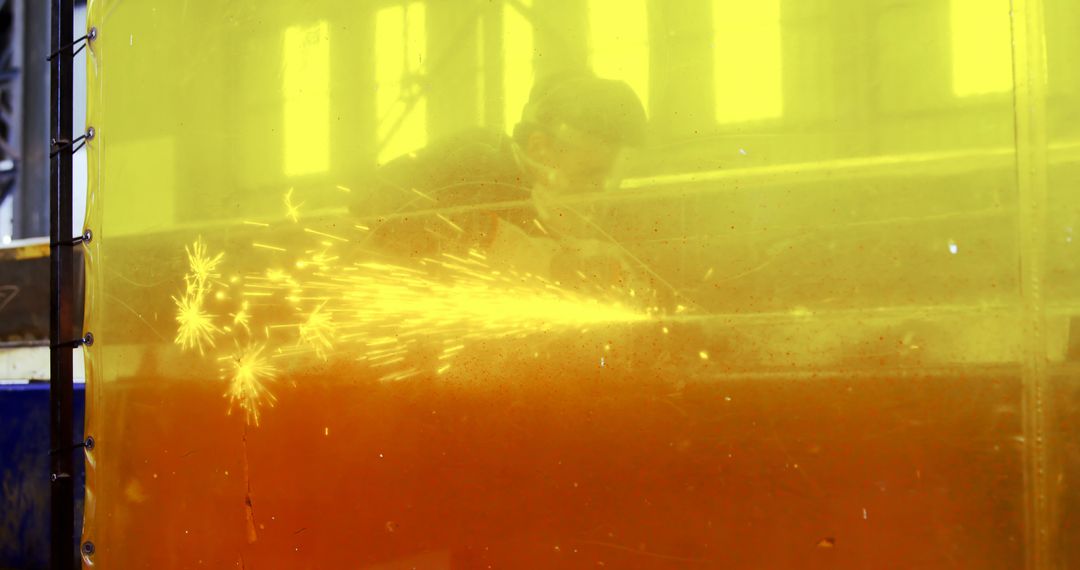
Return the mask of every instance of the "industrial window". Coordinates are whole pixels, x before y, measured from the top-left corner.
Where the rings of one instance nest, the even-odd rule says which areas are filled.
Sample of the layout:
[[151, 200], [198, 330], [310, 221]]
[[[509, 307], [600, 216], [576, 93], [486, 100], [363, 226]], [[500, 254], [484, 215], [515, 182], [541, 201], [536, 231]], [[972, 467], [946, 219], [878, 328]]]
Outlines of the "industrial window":
[[423, 2], [414, 2], [380, 10], [376, 17], [376, 95], [378, 158], [380, 164], [427, 145], [426, 100], [422, 79], [426, 68], [426, 11]]
[[714, 40], [714, 73], [717, 121], [722, 124], [777, 118], [783, 114], [783, 98], [780, 0], [758, 0], [751, 2], [736, 0], [715, 0], [713, 6]]
[[291, 176], [325, 172], [329, 167], [330, 145], [329, 116], [330, 94], [329, 90], [330, 74], [329, 26], [325, 20], [312, 25], [300, 25], [287, 28], [284, 37], [283, 89], [285, 95], [284, 104], [284, 166], [286, 175]]
[[503, 67], [504, 113], [504, 123], [509, 130], [519, 121], [522, 109], [527, 101], [534, 77], [534, 33], [532, 23], [519, 6], [531, 10], [531, 0], [525, 0], [519, 4], [509, 2], [504, 6], [503, 17], [504, 48]]
[[1008, 0], [951, 0], [952, 86], [955, 96], [962, 97], [1010, 91], [1012, 86], [1011, 65], [1012, 60], [1011, 45], [1010, 8]]

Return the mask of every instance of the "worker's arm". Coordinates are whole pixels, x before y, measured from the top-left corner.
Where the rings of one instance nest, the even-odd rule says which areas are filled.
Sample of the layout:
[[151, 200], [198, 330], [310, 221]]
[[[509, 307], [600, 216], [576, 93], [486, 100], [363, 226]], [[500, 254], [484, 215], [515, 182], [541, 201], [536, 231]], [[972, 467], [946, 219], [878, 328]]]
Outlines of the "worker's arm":
[[403, 156], [378, 169], [362, 184], [350, 209], [372, 232], [369, 242], [382, 249], [412, 256], [429, 256], [442, 251], [458, 251], [481, 244], [492, 235], [495, 218], [484, 211], [483, 204], [519, 200], [528, 195], [520, 185], [520, 173], [504, 138], [486, 132], [469, 132]]
[[598, 240], [567, 237], [555, 238], [528, 233], [515, 224], [500, 221], [495, 238], [487, 252], [488, 263], [494, 268], [513, 269], [522, 273], [530, 273], [558, 283], [567, 290], [580, 292], [591, 295], [601, 291], [630, 296], [632, 290], [635, 298], [643, 301], [651, 297], [652, 287], [647, 272], [618, 244]]

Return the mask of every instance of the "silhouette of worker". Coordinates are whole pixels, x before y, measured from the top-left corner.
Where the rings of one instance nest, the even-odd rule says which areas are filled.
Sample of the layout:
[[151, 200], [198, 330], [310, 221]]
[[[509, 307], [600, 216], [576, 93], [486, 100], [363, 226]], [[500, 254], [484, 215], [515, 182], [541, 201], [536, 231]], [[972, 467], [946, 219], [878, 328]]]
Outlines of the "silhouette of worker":
[[600, 78], [588, 72], [568, 72], [551, 76], [536, 83], [512, 137], [499, 132], [478, 129], [462, 133], [395, 160], [380, 168], [350, 208], [355, 215], [371, 221], [371, 243], [397, 255], [422, 258], [445, 253], [461, 254], [473, 249], [523, 270], [549, 276], [561, 262], [564, 272], [574, 270], [605, 247], [595, 239], [582, 239], [573, 228], [588, 224], [558, 206], [559, 200], [571, 195], [602, 190], [623, 147], [641, 144], [646, 128], [646, 114], [638, 97], [625, 82]]

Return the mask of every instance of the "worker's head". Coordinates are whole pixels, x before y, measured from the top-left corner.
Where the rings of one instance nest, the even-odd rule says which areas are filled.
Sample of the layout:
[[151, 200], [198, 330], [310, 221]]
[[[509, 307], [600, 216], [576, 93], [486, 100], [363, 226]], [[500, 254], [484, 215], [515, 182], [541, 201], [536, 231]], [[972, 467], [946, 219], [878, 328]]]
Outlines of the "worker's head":
[[523, 151], [526, 159], [542, 178], [542, 183], [568, 191], [586, 191], [599, 189], [612, 172], [618, 154], [624, 147], [638, 145], [643, 141], [646, 125], [646, 115], [641, 101], [626, 82], [599, 78], [587, 72], [572, 72], [554, 75], [537, 82], [532, 91], [520, 124], [515, 129], [514, 138]]

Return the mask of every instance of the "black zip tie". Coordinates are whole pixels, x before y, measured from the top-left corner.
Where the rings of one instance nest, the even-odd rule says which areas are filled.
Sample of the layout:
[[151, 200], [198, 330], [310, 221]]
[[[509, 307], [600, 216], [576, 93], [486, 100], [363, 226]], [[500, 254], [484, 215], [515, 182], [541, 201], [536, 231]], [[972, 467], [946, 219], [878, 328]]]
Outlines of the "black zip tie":
[[64, 50], [69, 49], [76, 44], [85, 40], [89, 39], [89, 34], [86, 34], [62, 46], [57, 50], [51, 53], [46, 59], [49, 63], [64, 51]]
[[81, 45], [73, 52], [72, 56], [73, 58], [79, 54], [85, 48], [87, 44], [85, 43]]
[[50, 243], [50, 246], [73, 246], [85, 243], [91, 243], [93, 235], [91, 229], [86, 229], [82, 235], [73, 238], [69, 241], [55, 242]]
[[[86, 41], [87, 43], [94, 40], [97, 36], [97, 32], [96, 27], [92, 27], [88, 33], [76, 39], [69, 43], [64, 45], [52, 53], [45, 59], [50, 62], [63, 52], [64, 50], [69, 49], [80, 42]], [[82, 44], [84, 45], [78, 49], [81, 50], [87, 44]], [[79, 53], [77, 51], [73, 53]]]
[[92, 332], [87, 332], [83, 337], [75, 340], [59, 343], [61, 344], [51, 345], [51, 348], [77, 348], [80, 346], [92, 346], [94, 342], [94, 338]]
[[86, 438], [84, 441], [74, 444], [66, 449], [62, 448], [50, 450], [49, 455], [51, 456], [61, 452], [62, 451], [72, 451], [76, 449], [84, 448], [87, 450], [94, 450], [95, 442], [92, 436]]
[[[55, 139], [51, 141], [53, 150], [50, 155], [50, 158], [54, 158], [65, 149], [81, 141], [90, 141], [95, 137], [96, 131], [91, 125], [84, 134], [70, 141], [63, 139], [59, 140]], [[73, 154], [83, 146], [81, 145], [71, 152]]]

